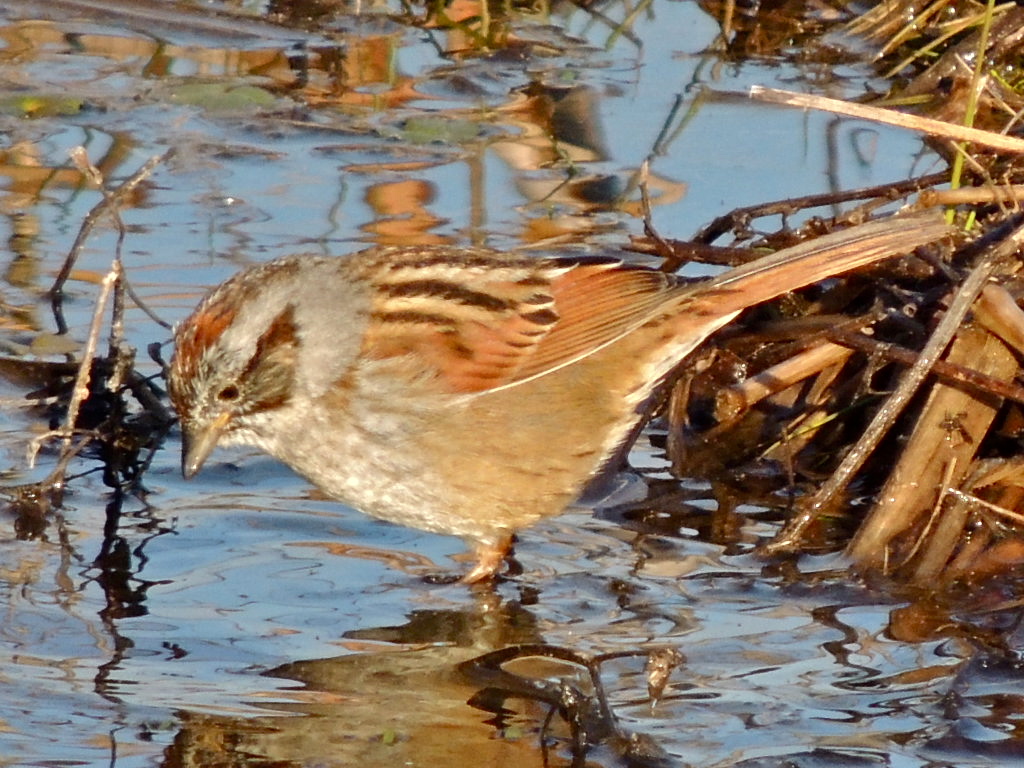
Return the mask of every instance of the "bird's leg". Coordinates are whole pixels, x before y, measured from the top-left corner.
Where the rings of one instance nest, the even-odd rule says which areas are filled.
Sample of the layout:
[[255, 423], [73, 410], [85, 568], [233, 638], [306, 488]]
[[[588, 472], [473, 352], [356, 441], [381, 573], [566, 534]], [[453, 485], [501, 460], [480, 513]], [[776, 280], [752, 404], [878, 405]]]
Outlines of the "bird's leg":
[[472, 547], [476, 565], [460, 580], [464, 583], [470, 584], [494, 578], [501, 567], [512, 546], [512, 534], [504, 533], [493, 539], [473, 542]]

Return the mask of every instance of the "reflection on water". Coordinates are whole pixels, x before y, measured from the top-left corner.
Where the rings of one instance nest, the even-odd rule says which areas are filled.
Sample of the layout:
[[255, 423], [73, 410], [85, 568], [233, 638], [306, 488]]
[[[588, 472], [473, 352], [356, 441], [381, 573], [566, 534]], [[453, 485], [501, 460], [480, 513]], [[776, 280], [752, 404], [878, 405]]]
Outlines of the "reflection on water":
[[[1019, 757], [1020, 670], [1014, 656], [1015, 596], [994, 590], [971, 596], [986, 613], [963, 616], [852, 582], [839, 563], [764, 564], [748, 554], [775, 524], [763, 509], [721, 510], [701, 482], [665, 484], [661, 458], [638, 452], [656, 498], [598, 516], [576, 511], [523, 534], [517, 550], [522, 573], [491, 591], [425, 583], [423, 575], [451, 570], [461, 542], [388, 526], [321, 499], [284, 469], [260, 457], [224, 454], [198, 484], [181, 483], [173, 439], [155, 457], [138, 495], [113, 496], [88, 453], [77, 459], [61, 499], [11, 495], [0, 533], [0, 685], [0, 764], [60, 765], [542, 765], [542, 734], [556, 766], [571, 761], [571, 729], [545, 698], [498, 691], [465, 673], [465, 661], [514, 645], [544, 643], [586, 657], [671, 647], [686, 655], [653, 708], [642, 658], [620, 658], [600, 666], [609, 713], [634, 746], [602, 741], [588, 756], [598, 764], [773, 765], [1000, 765]], [[343, 253], [362, 243], [475, 243], [609, 249], [639, 231], [637, 169], [649, 159], [655, 222], [666, 236], [685, 237], [722, 211], [754, 202], [903, 177], [916, 160], [917, 140], [894, 130], [871, 128], [874, 156], [864, 157], [864, 125], [774, 110], [726, 97], [694, 98], [705, 85], [724, 93], [793, 80], [834, 92], [858, 91], [871, 72], [759, 59], [764, 31], [740, 27], [732, 53], [713, 46], [718, 24], [696, 4], [663, 2], [643, 8], [450, 3], [443, 8], [381, 3], [208, 3], [8, 0], [0, 9], [0, 222], [7, 247], [0, 329], [4, 488], [29, 488], [53, 467], [48, 452], [29, 470], [24, 447], [51, 419], [46, 403], [24, 399], [46, 385], [48, 367], [81, 352], [99, 280], [109, 267], [117, 234], [107, 221], [91, 235], [67, 289], [68, 336], [58, 336], [45, 294], [83, 219], [100, 198], [66, 159], [69, 148], [81, 144], [107, 180], [118, 181], [169, 147], [178, 152], [123, 204], [126, 269], [136, 291], [169, 322], [181, 319], [203, 290], [247, 263], [295, 251]], [[534, 663], [523, 674], [591, 697], [576, 670]], [[141, 351], [169, 334], [131, 306], [126, 335]]]
[[418, 611], [404, 627], [348, 633], [366, 639], [351, 644], [352, 655], [288, 663], [263, 674], [288, 681], [290, 702], [273, 704], [277, 714], [253, 719], [185, 712], [180, 730], [166, 756], [166, 766], [246, 765], [262, 760], [279, 765], [374, 765], [395, 764], [446, 765], [464, 761], [482, 765], [528, 765], [536, 753], [536, 709], [503, 715], [502, 735], [498, 737], [487, 715], [467, 705], [476, 688], [458, 672], [458, 664], [485, 650], [518, 642], [532, 635], [528, 614], [516, 606], [500, 606], [493, 596], [480, 594], [478, 603], [464, 610]]

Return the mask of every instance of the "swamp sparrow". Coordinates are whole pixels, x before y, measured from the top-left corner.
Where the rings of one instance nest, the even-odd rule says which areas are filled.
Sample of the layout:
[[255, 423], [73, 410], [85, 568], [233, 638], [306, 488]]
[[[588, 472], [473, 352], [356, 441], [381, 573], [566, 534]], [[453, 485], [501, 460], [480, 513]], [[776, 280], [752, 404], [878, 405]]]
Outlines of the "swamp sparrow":
[[948, 232], [937, 215], [915, 215], [856, 226], [774, 254], [695, 285], [654, 270], [608, 259], [536, 258], [473, 247], [375, 247], [346, 257], [292, 256], [243, 270], [210, 293], [175, 333], [176, 348], [169, 375], [169, 393], [181, 419], [184, 476], [196, 474], [217, 444], [253, 444], [294, 469], [326, 493], [376, 517], [426, 530], [465, 537], [474, 547], [477, 562], [464, 581], [490, 578], [499, 567], [516, 530], [565, 509], [632, 434], [659, 383], [695, 347], [746, 308], [792, 290], [936, 240]]

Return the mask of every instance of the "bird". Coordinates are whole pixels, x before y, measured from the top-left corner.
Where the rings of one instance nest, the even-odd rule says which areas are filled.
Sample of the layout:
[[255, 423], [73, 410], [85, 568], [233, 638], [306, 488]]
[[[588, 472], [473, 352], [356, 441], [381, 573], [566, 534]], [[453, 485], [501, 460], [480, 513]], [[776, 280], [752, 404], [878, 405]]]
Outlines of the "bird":
[[859, 224], [775, 253], [696, 284], [658, 270], [608, 257], [538, 256], [471, 246], [375, 246], [346, 256], [294, 254], [243, 269], [210, 292], [174, 331], [175, 349], [167, 372], [168, 392], [180, 420], [183, 476], [193, 478], [218, 445], [253, 445], [292, 468], [328, 496], [385, 521], [466, 539], [475, 561], [462, 580], [470, 584], [497, 576], [518, 530], [566, 510], [607, 467], [646, 416], [659, 385], [697, 346], [744, 310], [782, 294], [938, 240], [949, 232], [938, 215], [919, 213]]

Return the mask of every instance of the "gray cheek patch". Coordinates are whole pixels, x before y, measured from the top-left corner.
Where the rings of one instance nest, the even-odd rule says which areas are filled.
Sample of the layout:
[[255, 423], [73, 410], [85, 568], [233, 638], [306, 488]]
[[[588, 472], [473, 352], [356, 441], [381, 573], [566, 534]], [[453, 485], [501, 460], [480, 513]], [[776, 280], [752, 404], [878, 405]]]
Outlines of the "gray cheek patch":
[[299, 335], [298, 386], [313, 398], [319, 398], [331, 389], [333, 385], [345, 375], [360, 352], [370, 309], [370, 300], [365, 286], [353, 284], [343, 268], [344, 260], [340, 258], [337, 262], [339, 268], [325, 276], [322, 261], [312, 261], [300, 274], [307, 273], [316, 266], [316, 273], [301, 281], [302, 301], [295, 304], [296, 310], [295, 317]]

